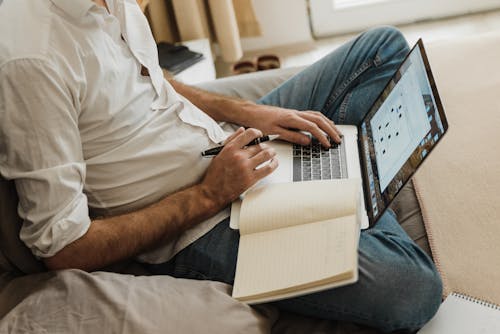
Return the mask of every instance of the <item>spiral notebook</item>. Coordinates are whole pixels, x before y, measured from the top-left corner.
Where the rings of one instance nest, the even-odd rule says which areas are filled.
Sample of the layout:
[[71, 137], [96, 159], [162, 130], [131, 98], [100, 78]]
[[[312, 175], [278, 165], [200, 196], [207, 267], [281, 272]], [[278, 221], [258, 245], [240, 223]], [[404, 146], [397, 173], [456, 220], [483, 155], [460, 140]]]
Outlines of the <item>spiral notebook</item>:
[[500, 306], [493, 304], [471, 297], [457, 293], [451, 293], [442, 304], [433, 319], [418, 332], [420, 334], [489, 334], [495, 334], [500, 333]]

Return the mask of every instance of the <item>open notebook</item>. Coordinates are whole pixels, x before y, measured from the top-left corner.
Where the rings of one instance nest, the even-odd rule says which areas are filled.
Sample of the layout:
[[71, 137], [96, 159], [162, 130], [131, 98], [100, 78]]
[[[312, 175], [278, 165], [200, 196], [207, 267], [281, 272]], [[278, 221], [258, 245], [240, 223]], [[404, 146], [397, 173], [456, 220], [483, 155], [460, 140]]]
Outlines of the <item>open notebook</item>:
[[273, 184], [269, 184], [253, 189], [243, 199], [240, 215], [240, 239], [236, 272], [233, 293], [234, 298], [249, 303], [260, 303], [314, 292], [355, 282], [358, 276], [357, 253], [360, 230], [359, 226], [360, 184], [358, 179], [340, 179], [342, 180], [315, 181]]
[[500, 333], [500, 306], [499, 306], [464, 295], [456, 293], [452, 293], [446, 299], [440, 307], [437, 313], [432, 320], [417, 333], [422, 334], [495, 334]]

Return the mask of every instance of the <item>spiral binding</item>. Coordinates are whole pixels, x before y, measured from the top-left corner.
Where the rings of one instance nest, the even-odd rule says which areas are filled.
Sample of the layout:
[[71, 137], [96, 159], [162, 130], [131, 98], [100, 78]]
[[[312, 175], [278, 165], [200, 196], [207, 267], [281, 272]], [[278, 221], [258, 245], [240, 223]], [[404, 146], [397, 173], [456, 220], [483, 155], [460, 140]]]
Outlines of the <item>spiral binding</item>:
[[496, 310], [500, 311], [500, 305], [495, 304], [487, 301], [476, 298], [465, 294], [453, 292], [452, 295], [462, 299], [468, 301]]

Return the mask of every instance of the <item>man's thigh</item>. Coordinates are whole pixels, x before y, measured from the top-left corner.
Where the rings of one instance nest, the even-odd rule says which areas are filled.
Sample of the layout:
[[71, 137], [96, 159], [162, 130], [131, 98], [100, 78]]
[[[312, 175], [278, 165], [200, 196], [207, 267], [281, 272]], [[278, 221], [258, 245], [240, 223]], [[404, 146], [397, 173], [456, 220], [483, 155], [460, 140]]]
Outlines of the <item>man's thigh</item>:
[[147, 265], [149, 270], [156, 274], [167, 274], [175, 277], [193, 279], [218, 281], [230, 284], [233, 284], [239, 243], [239, 231], [229, 228], [229, 217], [218, 224], [207, 233], [184, 249], [177, 254], [173, 259], [166, 263], [155, 265]]
[[409, 50], [407, 42], [398, 30], [391, 27], [382, 27], [369, 30], [350, 41], [293, 77], [258, 101], [258, 103], [300, 110], [311, 110], [320, 111], [337, 124], [358, 124], [367, 112], [404, 59]]

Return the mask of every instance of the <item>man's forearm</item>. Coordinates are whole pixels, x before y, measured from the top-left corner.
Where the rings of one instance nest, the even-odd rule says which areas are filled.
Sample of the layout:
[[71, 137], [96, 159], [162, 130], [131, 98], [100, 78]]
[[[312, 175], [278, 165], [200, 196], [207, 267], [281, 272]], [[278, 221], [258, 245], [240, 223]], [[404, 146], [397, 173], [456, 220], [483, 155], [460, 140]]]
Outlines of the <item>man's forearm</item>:
[[51, 258], [46, 258], [45, 263], [48, 268], [54, 270], [58, 269], [75, 268], [92, 271], [134, 256], [179, 235], [180, 233], [215, 214], [224, 207], [225, 203], [218, 203], [210, 193], [201, 185], [196, 185], [169, 196], [155, 204], [138, 211], [114, 217], [96, 220], [92, 222], [89, 229], [85, 235], [67, 246]]
[[177, 92], [185, 97], [215, 120], [219, 122], [230, 122], [236, 124], [242, 125], [246, 124], [251, 116], [248, 110], [256, 106], [254, 102], [236, 98], [228, 97], [221, 95], [204, 91], [200, 89], [183, 84], [172, 79], [168, 80]]

